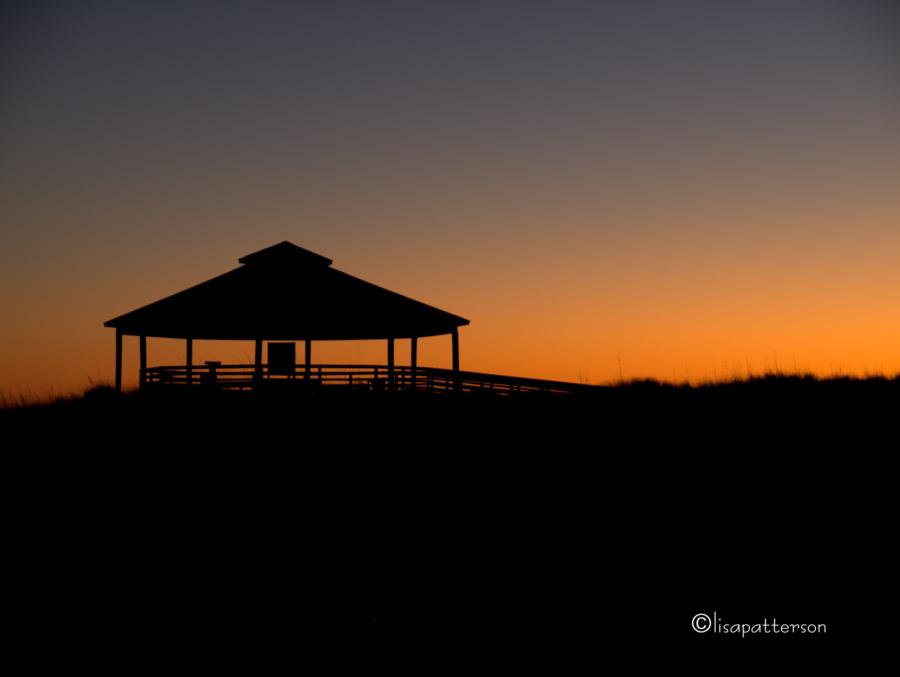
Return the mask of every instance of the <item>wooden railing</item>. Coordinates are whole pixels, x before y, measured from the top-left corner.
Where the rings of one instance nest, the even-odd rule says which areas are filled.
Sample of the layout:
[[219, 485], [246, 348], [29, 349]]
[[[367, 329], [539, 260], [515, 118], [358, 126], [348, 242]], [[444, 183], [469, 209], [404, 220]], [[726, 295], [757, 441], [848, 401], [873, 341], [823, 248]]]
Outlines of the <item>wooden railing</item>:
[[386, 365], [345, 365], [325, 364], [297, 365], [293, 373], [274, 373], [266, 363], [257, 367], [251, 364], [229, 365], [210, 362], [201, 365], [157, 366], [145, 369], [141, 375], [142, 387], [204, 388], [214, 390], [245, 390], [287, 388], [305, 389], [334, 388], [375, 391], [390, 390], [410, 390], [426, 392], [478, 392], [505, 396], [532, 393], [559, 395], [592, 392], [596, 386], [566, 382], [534, 379], [428, 367], [394, 366], [392, 373]]

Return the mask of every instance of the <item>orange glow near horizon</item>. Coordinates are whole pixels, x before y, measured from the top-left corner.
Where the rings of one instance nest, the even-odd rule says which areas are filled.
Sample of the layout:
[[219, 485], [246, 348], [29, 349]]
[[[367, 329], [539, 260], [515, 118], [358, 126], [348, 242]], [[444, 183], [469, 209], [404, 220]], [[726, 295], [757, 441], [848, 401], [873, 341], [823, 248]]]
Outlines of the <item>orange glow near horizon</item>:
[[[680, 382], [725, 379], [773, 371], [855, 375], [900, 373], [900, 268], [891, 262], [900, 247], [900, 235], [889, 227], [895, 215], [885, 212], [881, 227], [870, 227], [865, 247], [841, 240], [768, 244], [736, 243], [742, 256], [726, 258], [723, 244], [684, 240], [645, 245], [626, 240], [588, 248], [574, 243], [570, 253], [557, 243], [520, 244], [516, 249], [448, 250], [444, 257], [436, 246], [426, 253], [394, 247], [388, 256], [371, 257], [368, 251], [343, 251], [339, 243], [310, 243], [290, 232], [227, 246], [223, 242], [203, 257], [176, 252], [170, 265], [163, 265], [164, 252], [146, 251], [129, 266], [122, 260], [97, 263], [104, 275], [67, 280], [64, 268], [56, 278], [49, 274], [14, 300], [22, 320], [6, 328], [0, 362], [3, 394], [13, 398], [77, 392], [93, 383], [112, 381], [114, 331], [101, 326], [103, 321], [235, 266], [237, 257], [285, 237], [335, 259], [335, 267], [471, 319], [471, 326], [461, 328], [461, 367], [466, 370], [595, 383], [642, 378]], [[328, 363], [385, 363], [385, 342], [315, 342], [313, 360]], [[197, 341], [194, 361], [252, 362], [253, 346], [247, 342]], [[182, 340], [149, 339], [149, 364], [181, 364], [185, 358]], [[420, 339], [419, 364], [449, 367], [450, 337]], [[137, 338], [125, 337], [125, 386], [136, 382]], [[397, 363], [408, 362], [408, 341], [397, 342]]]

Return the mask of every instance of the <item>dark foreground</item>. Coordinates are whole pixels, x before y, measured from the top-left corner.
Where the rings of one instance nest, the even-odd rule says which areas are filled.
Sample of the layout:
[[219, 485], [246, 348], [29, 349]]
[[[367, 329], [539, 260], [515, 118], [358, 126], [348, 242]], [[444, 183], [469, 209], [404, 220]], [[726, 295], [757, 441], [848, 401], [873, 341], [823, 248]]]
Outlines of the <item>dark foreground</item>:
[[[17, 629], [23, 642], [36, 642], [36, 661], [48, 653], [104, 665], [170, 665], [177, 654], [180, 665], [244, 664], [258, 671], [271, 661], [301, 667], [321, 640], [338, 640], [332, 657], [379, 664], [390, 657], [427, 654], [424, 666], [458, 662], [475, 667], [576, 663], [607, 667], [615, 657], [683, 665], [682, 654], [704, 658], [723, 653], [735, 660], [784, 648], [807, 658], [840, 655], [863, 660], [892, 644], [895, 454], [900, 380], [769, 379], [693, 390], [642, 384], [610, 389], [589, 398], [411, 396], [405, 393], [246, 397], [116, 395], [100, 390], [69, 403], [0, 412], [12, 500], [9, 592], [24, 601]], [[825, 623], [824, 634], [696, 633], [690, 623], [697, 613], [728, 623]]]

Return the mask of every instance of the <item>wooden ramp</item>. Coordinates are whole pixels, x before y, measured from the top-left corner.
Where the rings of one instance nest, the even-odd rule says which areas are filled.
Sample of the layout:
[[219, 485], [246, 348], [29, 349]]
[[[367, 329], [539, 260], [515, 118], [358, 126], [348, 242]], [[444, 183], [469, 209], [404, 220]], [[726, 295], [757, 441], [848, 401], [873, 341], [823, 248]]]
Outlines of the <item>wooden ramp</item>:
[[338, 388], [371, 391], [400, 390], [437, 393], [446, 392], [483, 393], [505, 396], [540, 393], [550, 395], [583, 394], [596, 391], [599, 387], [585, 384], [427, 367], [394, 366], [391, 370], [385, 365], [348, 365], [326, 364], [297, 365], [293, 371], [285, 371], [282, 367], [272, 368], [268, 365], [228, 365], [215, 362], [208, 362], [201, 365], [159, 366], [147, 368], [142, 372], [142, 386], [155, 389], [166, 388], [208, 388], [226, 391], [251, 391], [263, 388], [273, 389], [277, 387], [303, 389]]

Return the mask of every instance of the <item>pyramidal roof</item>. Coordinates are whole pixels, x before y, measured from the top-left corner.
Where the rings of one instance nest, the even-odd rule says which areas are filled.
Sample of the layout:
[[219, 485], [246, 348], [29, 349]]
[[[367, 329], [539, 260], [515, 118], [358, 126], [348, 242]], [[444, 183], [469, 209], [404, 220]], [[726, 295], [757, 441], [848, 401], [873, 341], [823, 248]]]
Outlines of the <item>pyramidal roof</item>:
[[176, 338], [247, 340], [261, 339], [282, 340], [345, 340], [420, 337], [450, 333], [457, 327], [469, 324], [468, 320], [334, 269], [330, 259], [285, 241], [239, 258], [241, 266], [212, 279], [105, 322], [105, 326], [116, 328], [124, 334]]

